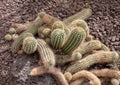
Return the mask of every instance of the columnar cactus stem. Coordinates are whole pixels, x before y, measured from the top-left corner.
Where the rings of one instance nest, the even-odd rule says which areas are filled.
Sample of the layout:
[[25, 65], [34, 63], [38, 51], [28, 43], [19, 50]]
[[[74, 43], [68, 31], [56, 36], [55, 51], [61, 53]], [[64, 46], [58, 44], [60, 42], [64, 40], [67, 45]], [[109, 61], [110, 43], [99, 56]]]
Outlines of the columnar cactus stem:
[[89, 28], [87, 24], [84, 20], [78, 19], [74, 20], [68, 27], [71, 29], [73, 29], [73, 27], [82, 27], [85, 31], [88, 37], [89, 33]]
[[62, 29], [57, 29], [53, 30], [53, 32], [51, 34], [51, 43], [53, 47], [54, 48], [60, 50], [66, 37], [66, 34], [64, 30]]
[[82, 54], [83, 55], [87, 53], [92, 52], [94, 50], [100, 49], [101, 47], [101, 42], [97, 40], [91, 40], [91, 41], [84, 43], [79, 47], [76, 51]]
[[23, 49], [25, 53], [30, 54], [34, 53], [37, 49], [37, 40], [33, 37], [26, 37], [23, 41]]
[[70, 81], [74, 81], [80, 78], [83, 78], [84, 77], [91, 81], [93, 84], [94, 85], [101, 85], [100, 79], [95, 75], [92, 73], [88, 71], [84, 70], [78, 72], [74, 74], [73, 73], [72, 80]]
[[81, 54], [77, 53], [73, 53], [73, 55], [56, 55], [56, 64], [60, 65], [64, 65], [66, 63], [79, 60], [82, 58]]
[[101, 43], [101, 50], [107, 51], [111, 51], [110, 50], [105, 44]]
[[42, 20], [42, 21], [48, 25], [52, 26], [54, 22], [60, 20], [50, 15], [45, 13], [46, 12], [41, 12], [39, 15], [39, 16]]
[[70, 35], [63, 46], [62, 49], [64, 53], [69, 53], [75, 50], [81, 43], [82, 42], [84, 41], [86, 37], [86, 33], [85, 32], [82, 28], [78, 27], [77, 27], [73, 30], [72, 31]]
[[41, 75], [47, 73], [52, 74], [55, 78], [57, 80], [58, 84], [63, 85], [69, 85], [62, 72], [56, 68], [55, 67], [51, 67], [48, 69], [44, 68], [46, 67], [40, 66], [42, 67], [37, 67], [32, 69], [30, 73], [31, 76]]
[[22, 33], [17, 39], [15, 39], [12, 45], [12, 48], [11, 49], [13, 53], [14, 53], [18, 52], [21, 48], [23, 41], [26, 37], [32, 37], [34, 36], [30, 33], [24, 32], [26, 33]]
[[46, 68], [47, 66], [47, 68], [51, 66], [55, 66], [55, 57], [53, 52], [44, 40], [40, 39], [37, 39], [38, 45], [38, 53], [39, 51], [41, 61]]
[[107, 52], [101, 51], [100, 52], [93, 54], [89, 55], [86, 57], [76, 62], [70, 66], [66, 69], [66, 72], [69, 72], [74, 73], [79, 71], [80, 70], [85, 69], [89, 67], [94, 64], [98, 63], [102, 64], [100, 63], [108, 63], [116, 61], [119, 59], [119, 56], [117, 52], [111, 52], [107, 51], [109, 52], [105, 51]]
[[89, 71], [91, 72], [97, 76], [100, 77], [104, 77], [113, 78], [120, 79], [120, 71], [118, 70], [106, 69], [102, 69], [98, 70], [93, 70]]
[[77, 19], [81, 19], [84, 20], [91, 16], [92, 14], [92, 10], [88, 8], [87, 8], [85, 9], [84, 9], [81, 11], [69, 17], [63, 21], [63, 22], [67, 25], [73, 21]]

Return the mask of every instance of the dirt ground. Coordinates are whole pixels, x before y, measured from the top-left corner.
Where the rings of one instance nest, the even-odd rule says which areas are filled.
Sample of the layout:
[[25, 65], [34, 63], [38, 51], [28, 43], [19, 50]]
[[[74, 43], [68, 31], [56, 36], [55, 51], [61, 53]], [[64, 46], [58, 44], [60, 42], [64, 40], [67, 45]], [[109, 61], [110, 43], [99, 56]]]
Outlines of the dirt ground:
[[[62, 20], [80, 11], [81, 9], [89, 7], [90, 8], [93, 10], [93, 14], [92, 15], [87, 21], [88, 24], [90, 28], [90, 32], [93, 36], [94, 34], [95, 39], [98, 39], [109, 47], [110, 47], [111, 50], [115, 50], [116, 51], [120, 54], [120, 0], [0, 0], [0, 85], [57, 85], [55, 82], [54, 78], [47, 74], [41, 76], [33, 77], [28, 76], [20, 77], [22, 75], [13, 76], [14, 75], [16, 75], [18, 71], [17, 69], [22, 69], [23, 66], [26, 65], [36, 66], [38, 61], [37, 60], [36, 55], [31, 55], [35, 57], [28, 57], [28, 55], [21, 56], [14, 54], [12, 54], [10, 50], [12, 41], [8, 41], [10, 42], [4, 40], [4, 36], [7, 32], [7, 31], [11, 26], [11, 22], [16, 22], [23, 23], [26, 21], [30, 21], [34, 20], [37, 15], [40, 11], [44, 11], [51, 15], [52, 15]], [[101, 65], [103, 66], [97, 65], [95, 65], [91, 67], [91, 69], [97, 67], [97, 68], [101, 68], [110, 67], [109, 65]], [[110, 83], [106, 78], [106, 83], [102, 84], [103, 85], [110, 85]], [[118, 61], [117, 66], [120, 70], [120, 62], [119, 63]], [[27, 64], [25, 63], [20, 63], [20, 61], [23, 62], [27, 62]], [[19, 77], [18, 76], [22, 79], [21, 80], [17, 79]], [[24, 74], [29, 72], [25, 71], [27, 72], [23, 72]], [[18, 65], [17, 63], [19, 63], [19, 67]], [[112, 68], [114, 67], [112, 64]], [[31, 68], [27, 68], [25, 69], [29, 69]], [[103, 82], [105, 80], [104, 78]]]

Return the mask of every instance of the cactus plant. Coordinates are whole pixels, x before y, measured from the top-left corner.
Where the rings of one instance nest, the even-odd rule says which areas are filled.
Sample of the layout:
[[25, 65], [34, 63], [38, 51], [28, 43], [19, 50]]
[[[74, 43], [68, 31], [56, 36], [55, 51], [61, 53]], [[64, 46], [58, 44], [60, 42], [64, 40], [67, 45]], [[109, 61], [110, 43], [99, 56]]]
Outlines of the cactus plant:
[[72, 31], [70, 35], [64, 44], [62, 48], [62, 51], [65, 53], [70, 53], [76, 49], [81, 43], [82, 42], [85, 40], [86, 36], [86, 34], [84, 30], [80, 27], [77, 27], [73, 30]]
[[100, 77], [104, 77], [113, 78], [120, 79], [120, 71], [118, 70], [106, 69], [102, 69], [98, 70], [93, 70], [89, 71], [91, 72], [97, 76]]
[[67, 81], [64, 76], [64, 75], [61, 71], [54, 67], [49, 67], [51, 68], [47, 69], [43, 66], [39, 67], [37, 67], [32, 69], [30, 73], [31, 76], [41, 75], [47, 73], [52, 74], [55, 78], [56, 79], [58, 84], [63, 85], [69, 85]]
[[6, 38], [4, 39], [8, 41], [12, 40], [12, 36], [10, 34], [6, 34], [4, 38]]
[[81, 19], [84, 20], [91, 16], [92, 14], [92, 10], [89, 8], [85, 8], [87, 9], [84, 9], [81, 11], [69, 17], [63, 21], [66, 25], [67, 25], [73, 21], [77, 19]]
[[86, 41], [88, 41], [93, 40], [94, 36], [93, 37], [90, 33], [88, 36], [87, 34]]
[[107, 52], [101, 51], [100, 52], [86, 56], [86, 57], [76, 62], [72, 65], [69, 67], [68, 67], [66, 71], [69, 72], [74, 73], [79, 71], [80, 70], [85, 69], [94, 64], [99, 63], [107, 63], [115, 61], [119, 59], [119, 56], [117, 52], [111, 52], [107, 51], [109, 52], [105, 51]]
[[89, 34], [89, 28], [87, 24], [84, 20], [78, 19], [75, 20], [71, 23], [69, 27], [71, 28], [69, 29], [73, 29], [73, 27], [82, 27], [85, 31], [88, 36]]
[[15, 39], [12, 45], [12, 49], [11, 47], [12, 52], [16, 53], [17, 52], [20, 50], [24, 39], [27, 37], [31, 37], [34, 36], [30, 33], [24, 32], [26, 33], [22, 33], [16, 40]]
[[62, 46], [65, 39], [66, 35], [64, 31], [65, 30], [60, 29], [56, 29], [52, 31], [54, 32], [51, 33], [51, 43], [53, 47], [54, 48], [59, 50]]
[[38, 48], [37, 48], [40, 55], [40, 58], [44, 66], [48, 68], [48, 67], [53, 66], [55, 66], [55, 57], [53, 51], [51, 49], [43, 39], [37, 39], [38, 44]]
[[72, 74], [69, 72], [65, 72], [64, 75], [67, 81], [70, 82], [72, 78]]
[[23, 51], [28, 54], [31, 54], [35, 52], [37, 48], [37, 40], [33, 37], [26, 37], [23, 41], [23, 45], [22, 48], [23, 46]]
[[105, 44], [101, 43], [101, 50], [107, 51], [111, 51], [110, 50]]
[[15, 28], [11, 28], [7, 31], [11, 34], [15, 34], [16, 32]]
[[49, 28], [44, 28], [42, 32], [42, 34], [46, 37], [48, 37], [50, 35], [51, 31], [51, 29]]
[[76, 51], [82, 54], [83, 55], [87, 53], [92, 52], [94, 50], [100, 49], [101, 47], [101, 42], [97, 40], [91, 40], [91, 41], [84, 43], [79, 47]]
[[83, 77], [88, 79], [89, 80], [94, 84], [92, 85], [101, 85], [100, 79], [95, 75], [93, 73], [86, 70], [83, 70], [78, 72], [74, 74], [73, 73], [72, 80], [70, 81], [74, 81], [80, 78], [84, 78]]

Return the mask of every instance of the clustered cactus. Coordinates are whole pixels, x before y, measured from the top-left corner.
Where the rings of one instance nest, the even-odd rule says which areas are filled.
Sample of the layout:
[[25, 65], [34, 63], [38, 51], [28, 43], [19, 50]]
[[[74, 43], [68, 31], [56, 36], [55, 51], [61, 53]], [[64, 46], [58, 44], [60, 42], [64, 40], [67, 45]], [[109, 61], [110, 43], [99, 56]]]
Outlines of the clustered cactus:
[[[60, 85], [77, 85], [81, 84], [82, 80], [83, 82], [86, 77], [92, 84], [97, 85], [101, 85], [101, 80], [97, 77], [105, 76], [109, 76], [109, 72], [108, 75], [103, 72], [103, 70], [97, 71], [96, 70], [90, 71], [87, 69], [92, 65], [96, 64], [111, 63], [116, 62], [120, 58], [119, 57], [118, 53], [114, 51], [110, 51], [108, 47], [104, 44], [98, 40], [93, 40], [93, 36], [89, 34], [89, 28], [85, 20], [92, 14], [92, 10], [88, 8], [84, 9], [80, 12], [62, 21], [44, 12], [40, 12], [37, 17], [33, 22], [29, 22], [29, 26], [27, 26], [26, 30], [25, 28], [23, 33], [21, 33], [17, 39], [15, 39], [12, 45], [12, 49], [11, 49], [13, 53], [17, 53], [18, 51], [23, 50], [26, 54], [30, 54], [35, 53], [35, 50], [39, 52], [41, 66], [33, 68], [30, 73], [31, 76], [41, 75], [45, 73], [49, 73], [53, 75], [56, 79]], [[65, 64], [69, 64], [65, 70], [63, 71], [58, 70], [55, 66], [57, 65], [62, 66], [67, 65]], [[112, 72], [115, 74], [115, 72], [116, 72], [120, 73], [120, 72], [115, 70], [115, 71], [110, 71], [112, 76]], [[113, 75], [112, 78], [116, 78], [118, 79], [119, 78], [114, 75]]]

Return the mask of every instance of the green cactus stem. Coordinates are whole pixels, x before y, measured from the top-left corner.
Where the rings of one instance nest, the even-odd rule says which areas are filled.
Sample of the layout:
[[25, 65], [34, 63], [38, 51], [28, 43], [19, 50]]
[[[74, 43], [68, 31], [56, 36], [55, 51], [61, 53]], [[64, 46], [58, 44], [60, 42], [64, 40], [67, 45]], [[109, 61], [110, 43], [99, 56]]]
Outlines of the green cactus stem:
[[51, 33], [51, 29], [49, 28], [45, 28], [42, 32], [42, 34], [46, 37], [48, 37]]
[[66, 25], [67, 25], [73, 21], [77, 19], [80, 19], [85, 20], [92, 15], [92, 10], [89, 8], [85, 8], [87, 9], [84, 9], [81, 11], [69, 17], [63, 21]]
[[47, 69], [43, 66], [38, 67], [34, 68], [33, 68], [30, 73], [31, 76], [44, 75], [42, 74], [48, 73], [53, 75], [53, 76], [56, 80], [58, 84], [59, 85], [69, 85], [63, 73], [58, 69], [54, 67], [49, 67], [51, 68]]
[[13, 53], [14, 53], [18, 52], [21, 48], [23, 41], [26, 37], [32, 37], [34, 36], [30, 33], [24, 32], [26, 33], [22, 33], [17, 39], [15, 39], [12, 45], [12, 48], [11, 49]]
[[26, 31], [25, 31], [21, 34], [20, 35], [13, 43], [12, 46], [12, 52], [15, 53], [19, 51], [21, 46], [23, 42], [24, 37], [25, 39], [24, 34], [28, 33], [32, 33], [30, 34], [35, 35], [37, 33], [38, 27], [39, 27], [44, 23], [42, 21], [38, 16], [30, 25], [27, 29]]
[[76, 62], [70, 66], [66, 69], [66, 72], [69, 72], [73, 74], [74, 73], [78, 72], [80, 70], [86, 69], [92, 65], [97, 63], [101, 64], [104, 63], [108, 63], [116, 61], [119, 59], [119, 56], [117, 52], [111, 52], [107, 51], [109, 52], [105, 51], [107, 52], [103, 51], [100, 51], [100, 52], [86, 56], [86, 57]]
[[34, 53], [37, 49], [37, 40], [33, 37], [26, 37], [23, 41], [23, 51], [28, 54], [30, 54]]
[[38, 47], [37, 48], [40, 55], [41, 62], [42, 62], [44, 66], [48, 68], [48, 67], [53, 66], [55, 66], [55, 56], [52, 50], [51, 49], [43, 39], [37, 39], [38, 45]]
[[76, 27], [82, 27], [85, 31], [88, 37], [89, 33], [89, 28], [87, 24], [84, 20], [80, 19], [77, 19], [75, 20], [71, 23], [69, 27], [71, 28]]
[[51, 34], [51, 43], [53, 47], [54, 48], [59, 50], [59, 48], [60, 50], [62, 46], [65, 39], [66, 35], [65, 31], [61, 29], [57, 29], [53, 30], [53, 32]]
[[91, 40], [91, 41], [83, 43], [76, 51], [82, 54], [83, 55], [87, 53], [89, 53], [93, 51], [94, 50], [100, 49], [101, 47], [101, 42], [97, 40]]
[[75, 27], [77, 28], [73, 29], [70, 35], [64, 44], [62, 48], [62, 51], [65, 53], [70, 53], [76, 49], [81, 43], [82, 42], [85, 40], [86, 36], [86, 34], [84, 30], [82, 29], [84, 28], [79, 27]]

